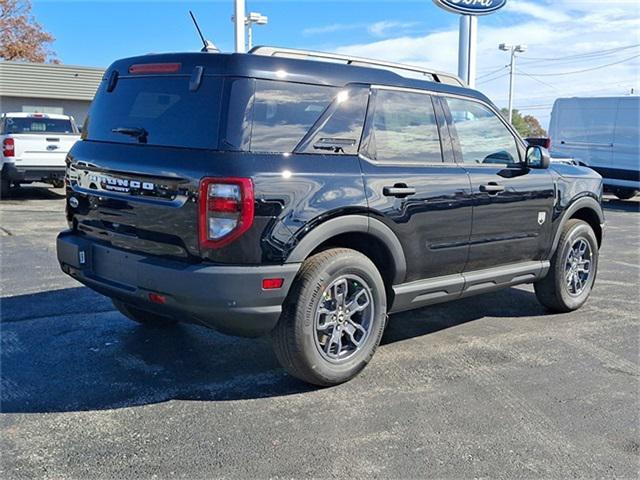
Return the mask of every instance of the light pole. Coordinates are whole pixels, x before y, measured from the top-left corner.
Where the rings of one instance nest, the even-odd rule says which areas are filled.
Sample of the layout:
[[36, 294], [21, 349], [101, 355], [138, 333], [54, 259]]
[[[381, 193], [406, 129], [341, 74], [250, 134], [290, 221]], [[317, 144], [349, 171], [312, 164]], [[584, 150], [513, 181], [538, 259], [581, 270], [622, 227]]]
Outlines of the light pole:
[[259, 25], [266, 25], [268, 22], [268, 17], [261, 14], [257, 12], [250, 12], [245, 18], [245, 25], [247, 26], [248, 42], [248, 49], [250, 50], [253, 45], [253, 36], [252, 29], [254, 24]]
[[524, 53], [528, 47], [525, 45], [509, 45], [503, 43], [499, 45], [499, 50], [510, 52], [510, 83], [509, 88], [508, 111], [508, 120], [510, 124], [512, 123], [513, 109], [514, 79], [515, 71], [515, 61], [516, 53]]

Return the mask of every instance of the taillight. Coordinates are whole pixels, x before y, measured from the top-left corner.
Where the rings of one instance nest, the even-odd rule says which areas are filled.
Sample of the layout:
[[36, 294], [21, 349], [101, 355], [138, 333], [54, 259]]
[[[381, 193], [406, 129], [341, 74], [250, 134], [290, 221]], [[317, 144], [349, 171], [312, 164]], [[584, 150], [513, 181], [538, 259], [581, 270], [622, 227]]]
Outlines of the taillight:
[[199, 203], [199, 234], [200, 246], [206, 248], [219, 248], [229, 244], [249, 229], [253, 223], [254, 213], [254, 199], [253, 186], [251, 180], [247, 178], [205, 178], [200, 182]]
[[5, 138], [3, 141], [3, 156], [6, 157], [14, 157], [15, 155], [15, 146], [14, 139], [12, 138]]

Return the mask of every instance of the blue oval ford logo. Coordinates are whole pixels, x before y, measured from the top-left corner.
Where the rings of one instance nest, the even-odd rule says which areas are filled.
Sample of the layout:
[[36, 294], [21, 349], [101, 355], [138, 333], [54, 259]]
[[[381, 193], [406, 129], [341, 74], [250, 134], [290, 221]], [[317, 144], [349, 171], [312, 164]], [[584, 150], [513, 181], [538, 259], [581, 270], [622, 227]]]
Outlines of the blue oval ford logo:
[[501, 8], [505, 5], [507, 0], [433, 0], [435, 4], [446, 10], [456, 13], [470, 15], [483, 15], [492, 13]]

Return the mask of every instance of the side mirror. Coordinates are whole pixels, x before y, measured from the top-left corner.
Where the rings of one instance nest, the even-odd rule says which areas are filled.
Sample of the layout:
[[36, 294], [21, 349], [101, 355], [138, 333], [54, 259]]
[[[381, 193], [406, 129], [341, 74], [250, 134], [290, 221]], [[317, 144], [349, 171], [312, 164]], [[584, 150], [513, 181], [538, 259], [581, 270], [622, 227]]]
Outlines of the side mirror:
[[550, 164], [550, 156], [548, 151], [544, 147], [534, 145], [527, 147], [526, 154], [526, 163], [527, 167], [531, 168], [540, 169], [545, 169], [549, 168]]

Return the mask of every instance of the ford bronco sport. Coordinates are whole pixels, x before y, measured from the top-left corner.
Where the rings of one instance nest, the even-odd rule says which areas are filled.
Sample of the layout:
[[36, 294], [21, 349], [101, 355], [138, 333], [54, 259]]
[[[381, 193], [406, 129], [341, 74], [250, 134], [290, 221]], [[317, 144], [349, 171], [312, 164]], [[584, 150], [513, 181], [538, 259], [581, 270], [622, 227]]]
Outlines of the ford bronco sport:
[[189, 53], [149, 55], [117, 61], [107, 69], [82, 131], [82, 138], [67, 155], [67, 230], [58, 235], [57, 251], [62, 270], [87, 286], [113, 299], [114, 306], [128, 318], [145, 324], [160, 325], [178, 321], [196, 323], [234, 335], [257, 336], [270, 333], [279, 362], [294, 376], [317, 385], [334, 385], [354, 377], [370, 361], [380, 341], [389, 314], [520, 284], [533, 283], [538, 300], [552, 311], [565, 312], [579, 308], [588, 298], [595, 280], [604, 224], [601, 206], [602, 178], [592, 170], [572, 165], [549, 165], [549, 156], [540, 146], [527, 146], [487, 98], [450, 75], [391, 64], [318, 53], [258, 47], [248, 54]]

